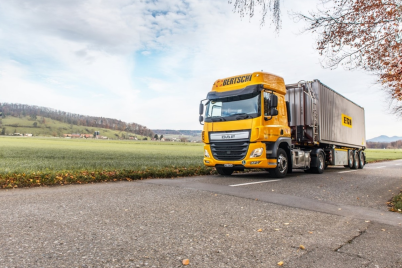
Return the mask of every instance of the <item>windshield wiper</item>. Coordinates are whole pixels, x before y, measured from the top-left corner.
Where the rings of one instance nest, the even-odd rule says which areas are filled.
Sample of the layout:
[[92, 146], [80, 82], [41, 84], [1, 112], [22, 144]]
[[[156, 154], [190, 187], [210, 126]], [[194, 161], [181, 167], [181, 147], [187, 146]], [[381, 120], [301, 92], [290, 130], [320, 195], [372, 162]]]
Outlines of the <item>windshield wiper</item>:
[[238, 114], [234, 114], [230, 116], [236, 116], [236, 120], [250, 118], [252, 117], [248, 114], [246, 113], [236, 113]]
[[213, 116], [211, 117], [210, 117], [213, 122], [220, 121], [226, 121], [226, 119], [221, 116]]

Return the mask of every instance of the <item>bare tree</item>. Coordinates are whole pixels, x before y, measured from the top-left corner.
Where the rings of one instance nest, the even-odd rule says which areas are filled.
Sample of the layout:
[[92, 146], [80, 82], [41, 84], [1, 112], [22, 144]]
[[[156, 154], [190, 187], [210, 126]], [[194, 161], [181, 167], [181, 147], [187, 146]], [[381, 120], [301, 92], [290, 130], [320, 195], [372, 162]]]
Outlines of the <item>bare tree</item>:
[[323, 59], [322, 63], [324, 67], [333, 69], [341, 65], [349, 69], [359, 68], [370, 72], [378, 76], [378, 81], [390, 95], [393, 101], [394, 112], [402, 116], [402, 108], [401, 104], [402, 98], [402, 0], [321, 0], [322, 8], [307, 15], [299, 13], [293, 14], [297, 19], [304, 20], [308, 25], [306, 31], [319, 33], [316, 47]]
[[279, 32], [281, 28], [281, 23], [280, 0], [228, 0], [229, 4], [233, 4], [234, 8], [234, 12], [239, 13], [240, 17], [247, 17], [252, 18], [255, 13], [255, 7], [257, 6], [261, 8], [262, 15], [261, 22], [261, 26], [265, 26], [266, 19], [268, 16], [271, 20], [271, 24], [273, 24], [276, 32]]
[[[323, 57], [322, 63], [323, 67], [333, 69], [341, 65], [348, 69], [354, 69], [359, 68], [377, 75], [378, 81], [389, 94], [391, 102], [391, 110], [396, 114], [402, 117], [402, 0], [320, 0], [321, 4], [316, 10], [307, 14], [297, 13], [290, 14], [294, 19], [304, 21], [308, 24], [304, 31], [316, 33], [318, 37], [316, 48]], [[264, 25], [266, 17], [270, 17], [277, 31], [281, 30], [280, 0], [228, 0], [234, 6], [234, 10], [242, 16], [254, 17], [255, 7], [260, 6], [262, 13], [261, 25]]]

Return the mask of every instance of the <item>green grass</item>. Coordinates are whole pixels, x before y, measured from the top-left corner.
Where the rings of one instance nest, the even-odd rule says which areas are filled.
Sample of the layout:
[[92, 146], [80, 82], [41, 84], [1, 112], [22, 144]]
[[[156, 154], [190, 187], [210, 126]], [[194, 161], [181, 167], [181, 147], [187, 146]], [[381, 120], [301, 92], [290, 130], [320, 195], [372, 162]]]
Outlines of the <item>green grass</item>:
[[391, 160], [402, 159], [402, 149], [366, 149], [366, 158], [367, 162], [376, 162], [380, 161]]
[[[214, 169], [208, 168], [203, 165], [203, 144], [196, 143], [160, 142], [117, 140], [74, 139], [35, 137], [14, 137], [0, 136], [0, 188], [7, 188], [59, 184], [82, 183], [116, 180], [129, 180], [147, 178], [185, 176], [211, 174], [215, 173]], [[402, 158], [402, 150], [367, 150], [367, 161], [378, 161], [386, 159], [397, 159]]]
[[87, 183], [122, 180], [132, 180], [148, 178], [164, 178], [213, 174], [214, 170], [203, 165], [203, 145], [192, 143], [178, 143], [113, 140], [97, 140], [50, 138], [4, 137], [0, 137], [0, 188], [29, 187], [47, 185], [81, 183]]
[[203, 145], [192, 143], [177, 143], [134, 141], [106, 140], [67, 139], [61, 138], [37, 138], [15, 137], [0, 137], [0, 173], [22, 173], [69, 170], [70, 171], [87, 170], [138, 169], [157, 168], [174, 166], [181, 167], [199, 166], [203, 165]]
[[393, 197], [390, 202], [389, 207], [390, 205], [390, 210], [394, 212], [402, 212], [402, 190], [401, 193]]
[[[14, 133], [30, 133], [36, 136], [61, 136], [64, 134], [80, 133], [81, 134], [92, 134], [96, 131], [100, 131], [100, 135], [108, 137], [110, 139], [117, 139], [122, 136], [122, 134], [128, 137], [129, 135], [133, 136], [137, 136], [138, 140], [144, 138], [143, 136], [123, 131], [114, 130], [102, 128], [73, 125], [50, 119], [45, 117], [45, 121], [43, 121], [43, 117], [38, 116], [37, 120], [34, 120], [29, 117], [16, 117], [8, 116], [2, 119], [2, 124], [5, 128], [8, 135], [12, 135]], [[37, 127], [32, 126], [36, 121]]]

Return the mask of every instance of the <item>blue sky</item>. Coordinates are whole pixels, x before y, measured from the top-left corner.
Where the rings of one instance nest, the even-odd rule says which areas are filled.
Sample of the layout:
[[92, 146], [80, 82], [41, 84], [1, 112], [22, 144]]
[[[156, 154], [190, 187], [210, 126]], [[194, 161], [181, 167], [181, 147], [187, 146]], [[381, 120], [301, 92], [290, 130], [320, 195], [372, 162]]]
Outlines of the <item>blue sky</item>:
[[277, 36], [268, 25], [262, 28], [259, 24], [259, 12], [253, 19], [241, 18], [226, 1], [198, 0], [141, 1], [131, 0], [100, 1], [95, 0], [30, 0], [0, 1], [0, 102], [10, 102], [44, 106], [76, 113], [116, 118], [129, 122], [137, 122], [151, 128], [190, 129], [201, 129], [198, 120], [198, 101], [204, 98], [215, 80], [229, 76], [263, 70], [283, 76], [287, 84], [303, 80], [318, 79], [366, 109], [367, 139], [383, 134], [390, 135], [402, 135], [402, 121], [389, 113], [386, 94], [379, 89], [374, 76], [360, 71], [348, 71], [340, 67], [335, 70], [323, 69], [320, 64], [321, 59], [314, 47], [315, 35], [300, 33], [305, 25], [293, 21], [286, 13], [291, 10], [307, 11], [315, 8], [319, 0], [298, 1], [292, 0], [283, 1], [283, 29]]

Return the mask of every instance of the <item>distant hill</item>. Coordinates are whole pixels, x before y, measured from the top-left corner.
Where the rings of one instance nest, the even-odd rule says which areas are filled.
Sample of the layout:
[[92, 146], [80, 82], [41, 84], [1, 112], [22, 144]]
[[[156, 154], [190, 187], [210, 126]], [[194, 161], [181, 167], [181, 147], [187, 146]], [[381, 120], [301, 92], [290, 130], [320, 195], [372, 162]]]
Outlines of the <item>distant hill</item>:
[[178, 135], [195, 136], [200, 136], [202, 132], [202, 130], [180, 130], [162, 129], [153, 129], [152, 131], [157, 134], [160, 135]]
[[146, 137], [131, 132], [107, 129], [99, 127], [92, 127], [69, 124], [45, 117], [38, 116], [36, 120], [33, 120], [29, 117], [24, 116], [20, 117], [8, 116], [0, 121], [0, 135], [17, 135], [14, 133], [25, 134], [32, 134], [33, 136], [62, 137], [67, 134], [74, 134], [89, 135], [89, 137], [93, 137], [94, 132], [98, 130], [100, 138], [105, 137], [109, 139], [136, 139], [141, 140]]
[[71, 134], [75, 133], [84, 134], [92, 134], [96, 131], [101, 131], [100, 135], [106, 136], [109, 138], [126, 138], [136, 136], [139, 138], [146, 137], [153, 137], [154, 133], [146, 127], [136, 123], [129, 123], [116, 119], [76, 114], [57, 110], [50, 108], [21, 104], [4, 103], [0, 103], [0, 112], [2, 112], [2, 117], [0, 117], [0, 134], [7, 135], [12, 135], [15, 133], [30, 133], [36, 136], [63, 136], [63, 134]]
[[399, 141], [397, 140], [402, 140], [402, 137], [395, 136], [391, 137], [389, 137], [385, 135], [380, 135], [382, 136], [377, 137], [367, 140], [367, 142], [387, 142], [387, 143], [392, 142]]
[[[11, 128], [23, 127], [30, 128], [36, 128], [40, 125], [46, 127], [46, 118], [58, 123], [73, 126], [77, 126], [96, 129], [98, 128], [107, 129], [120, 132], [126, 132], [148, 137], [153, 137], [154, 133], [148, 128], [137, 123], [129, 123], [116, 119], [101, 117], [76, 114], [50, 108], [23, 104], [5, 103], [0, 103], [0, 110], [3, 114], [2, 118], [2, 127]], [[20, 122], [13, 122], [19, 118], [23, 119], [24, 123]], [[7, 117], [16, 118], [8, 122]], [[25, 119], [31, 121], [26, 123]]]

